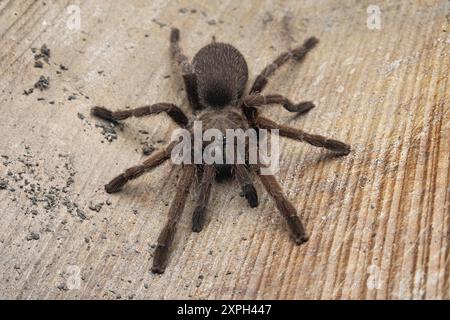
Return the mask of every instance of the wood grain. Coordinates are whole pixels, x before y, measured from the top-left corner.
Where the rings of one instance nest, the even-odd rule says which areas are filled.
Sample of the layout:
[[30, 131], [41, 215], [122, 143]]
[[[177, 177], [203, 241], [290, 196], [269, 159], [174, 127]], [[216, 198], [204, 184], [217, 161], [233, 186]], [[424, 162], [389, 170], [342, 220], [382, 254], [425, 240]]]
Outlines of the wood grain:
[[[33, 1], [4, 1], [0, 1], [0, 156], [0, 180], [8, 186], [0, 191], [0, 297], [8, 299], [92, 298], [117, 299], [221, 298], [278, 299], [448, 299], [450, 295], [450, 210], [449, 13], [446, 1], [377, 1], [381, 11], [381, 30], [370, 30], [367, 25], [369, 1], [158, 1]], [[183, 48], [190, 57], [215, 35], [218, 40], [234, 44], [247, 58], [252, 80], [281, 51], [314, 35], [321, 41], [301, 66], [290, 63], [276, 73], [265, 92], [283, 94], [293, 101], [313, 100], [318, 107], [299, 119], [278, 107], [267, 108], [263, 113], [273, 120], [350, 143], [354, 149], [348, 157], [332, 158], [327, 152], [296, 141], [282, 140], [281, 170], [277, 175], [288, 197], [300, 213], [311, 239], [305, 245], [295, 246], [272, 201], [257, 182], [261, 202], [258, 208], [249, 208], [235, 181], [213, 185], [207, 224], [200, 234], [190, 232], [193, 194], [181, 219], [168, 269], [162, 276], [149, 273], [158, 233], [165, 222], [179, 172], [171, 170], [169, 162], [131, 183], [121, 194], [108, 196], [102, 186], [125, 168], [142, 161], [142, 143], [150, 143], [160, 150], [169, 140], [175, 126], [166, 115], [128, 120], [110, 143], [96, 124], [104, 124], [88, 115], [92, 105], [103, 105], [114, 109], [167, 101], [188, 108], [181, 79], [169, 58], [169, 26], [180, 27]], [[45, 43], [51, 50], [50, 64], [35, 69], [32, 49]], [[67, 24], [70, 15], [65, 8], [72, 3], [80, 6], [81, 30], [71, 30]], [[51, 77], [49, 90], [23, 95], [42, 75]], [[61, 71], [59, 64], [69, 67]]]

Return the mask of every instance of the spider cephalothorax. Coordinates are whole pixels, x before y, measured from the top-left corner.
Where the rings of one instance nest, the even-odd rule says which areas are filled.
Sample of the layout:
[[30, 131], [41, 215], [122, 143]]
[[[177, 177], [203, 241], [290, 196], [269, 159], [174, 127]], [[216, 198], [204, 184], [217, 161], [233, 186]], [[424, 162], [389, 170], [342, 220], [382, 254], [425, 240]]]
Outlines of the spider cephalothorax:
[[[295, 104], [283, 96], [278, 94], [262, 95], [261, 93], [273, 73], [291, 58], [297, 61], [302, 61], [308, 51], [316, 45], [318, 40], [313, 37], [306, 40], [302, 45], [283, 53], [264, 69], [255, 80], [248, 94], [244, 95], [248, 77], [247, 63], [241, 53], [231, 45], [213, 42], [202, 48], [195, 56], [192, 65], [179, 47], [179, 29], [172, 29], [170, 40], [172, 56], [181, 69], [187, 95], [192, 109], [189, 117], [176, 105], [169, 103], [159, 103], [132, 109], [127, 109], [113, 112], [103, 107], [94, 107], [92, 111], [93, 115], [112, 121], [123, 120], [132, 116], [139, 117], [164, 112], [181, 127], [191, 131], [193, 120], [202, 122], [204, 129], [216, 129], [225, 134], [225, 130], [254, 128], [269, 129], [278, 129], [279, 135], [328, 149], [340, 155], [347, 155], [350, 151], [350, 146], [339, 141], [307, 133], [298, 129], [281, 125], [258, 115], [258, 107], [271, 104], [281, 104], [288, 112], [305, 113], [314, 107], [313, 103], [308, 101]], [[286, 221], [296, 243], [300, 244], [307, 241], [307, 236], [294, 206], [286, 199], [280, 186], [274, 176], [261, 174], [262, 164], [236, 163], [223, 164], [212, 163], [185, 164], [181, 166], [181, 174], [169, 212], [167, 222], [160, 234], [154, 257], [152, 271], [156, 273], [163, 273], [166, 267], [171, 246], [179, 219], [183, 211], [191, 185], [197, 181], [198, 195], [192, 218], [192, 231], [199, 232], [203, 228], [208, 201], [213, 181], [224, 175], [230, 175], [237, 179], [250, 206], [255, 208], [258, 204], [257, 191], [253, 185], [251, 175], [252, 171], [258, 175], [264, 187], [274, 200], [278, 209]], [[118, 192], [129, 181], [156, 167], [171, 157], [171, 153], [176, 143], [175, 140], [163, 150], [156, 153], [139, 165], [129, 168], [109, 182], [105, 187], [108, 193]]]

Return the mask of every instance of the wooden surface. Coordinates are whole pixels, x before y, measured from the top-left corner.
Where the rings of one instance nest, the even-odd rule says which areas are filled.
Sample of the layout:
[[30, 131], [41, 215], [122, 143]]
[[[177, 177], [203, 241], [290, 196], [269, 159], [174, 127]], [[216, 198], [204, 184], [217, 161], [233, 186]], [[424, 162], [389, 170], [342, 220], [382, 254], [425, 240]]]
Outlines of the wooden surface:
[[[449, 299], [450, 239], [449, 210], [450, 197], [449, 18], [446, 1], [375, 1], [381, 10], [381, 28], [373, 31], [366, 26], [368, 1], [133, 1], [0, 1], [0, 156], [0, 273], [0, 297], [9, 299], [74, 298], [137, 299], [141, 298], [396, 299]], [[294, 101], [315, 100], [317, 108], [299, 119], [273, 105], [263, 113], [277, 121], [345, 141], [354, 147], [348, 157], [332, 158], [327, 152], [296, 142], [282, 139], [280, 181], [305, 223], [311, 240], [303, 246], [294, 245], [284, 223], [259, 182], [260, 206], [250, 210], [234, 181], [214, 185], [207, 223], [203, 233], [191, 233], [192, 194], [181, 222], [167, 272], [162, 276], [149, 273], [157, 236], [164, 223], [178, 175], [168, 163], [128, 185], [121, 194], [107, 195], [102, 186], [125, 168], [143, 160], [142, 142], [161, 150], [176, 126], [163, 115], [127, 121], [111, 143], [97, 124], [105, 125], [88, 114], [92, 105], [104, 105], [113, 109], [162, 101], [174, 102], [188, 109], [182, 82], [169, 60], [168, 41], [170, 25], [182, 29], [182, 45], [190, 58], [215, 35], [218, 40], [234, 44], [246, 57], [252, 78], [280, 52], [313, 34], [322, 41], [302, 65], [288, 64], [274, 76], [265, 92], [284, 94]], [[40, 48], [45, 43], [51, 50], [51, 58], [42, 69], [35, 68], [32, 47]], [[65, 8], [70, 4], [80, 5], [81, 30], [73, 30], [66, 25], [70, 16]], [[23, 95], [42, 75], [51, 77], [49, 90]]]

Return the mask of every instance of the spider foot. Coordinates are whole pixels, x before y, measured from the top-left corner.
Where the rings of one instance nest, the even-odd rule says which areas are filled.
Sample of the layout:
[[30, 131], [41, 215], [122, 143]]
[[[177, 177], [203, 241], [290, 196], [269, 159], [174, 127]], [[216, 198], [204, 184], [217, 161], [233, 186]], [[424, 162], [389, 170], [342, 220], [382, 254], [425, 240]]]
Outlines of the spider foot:
[[311, 49], [315, 47], [319, 42], [319, 39], [313, 36], [304, 41], [303, 47], [307, 49]]
[[285, 109], [286, 109], [291, 112], [296, 112], [297, 114], [301, 114], [305, 113], [309, 111], [315, 107], [315, 105], [313, 102], [309, 101], [305, 101], [297, 104], [287, 104], [283, 105]]
[[252, 184], [248, 184], [243, 186], [243, 192], [247, 200], [250, 207], [253, 208], [257, 207], [258, 205], [258, 196], [256, 190]]
[[309, 239], [307, 235], [304, 234], [300, 236], [294, 238], [295, 243], [298, 245], [300, 245], [308, 241]]
[[343, 156], [348, 155], [351, 151], [351, 146], [342, 142], [335, 140], [331, 139], [327, 139], [325, 143], [325, 148], [335, 153], [337, 154], [335, 155]]
[[163, 274], [165, 270], [166, 269], [161, 268], [158, 266], [153, 266], [151, 269], [152, 272], [156, 274]]
[[200, 206], [199, 206], [195, 208], [192, 219], [192, 231], [194, 232], [198, 232], [202, 231], [204, 223], [205, 215], [206, 211], [206, 207]]
[[312, 49], [318, 44], [319, 40], [315, 37], [310, 37], [300, 46], [296, 48], [292, 51], [293, 57], [296, 61], [300, 61], [301, 60], [305, 57], [306, 53]]
[[112, 111], [109, 110], [101, 106], [96, 106], [91, 109], [91, 114], [97, 117], [101, 118], [105, 120], [112, 121], [116, 121], [116, 120], [113, 115]]
[[105, 189], [107, 193], [115, 193], [121, 190], [121, 189], [126, 183], [128, 181], [124, 175], [122, 175], [124, 174], [120, 175], [111, 180], [109, 183], [105, 185]]
[[166, 262], [168, 258], [168, 251], [166, 247], [160, 244], [158, 244], [156, 249], [155, 251], [153, 263], [151, 270], [154, 273], [159, 274], [163, 274], [165, 271], [166, 266]]
[[290, 217], [287, 221], [291, 232], [291, 234], [294, 240], [297, 245], [300, 245], [308, 241], [308, 237], [306, 233], [303, 225], [300, 219], [297, 215], [295, 215]]
[[170, 38], [170, 42], [175, 43], [173, 42], [178, 42], [180, 39], [180, 30], [177, 28], [172, 28], [171, 31]]

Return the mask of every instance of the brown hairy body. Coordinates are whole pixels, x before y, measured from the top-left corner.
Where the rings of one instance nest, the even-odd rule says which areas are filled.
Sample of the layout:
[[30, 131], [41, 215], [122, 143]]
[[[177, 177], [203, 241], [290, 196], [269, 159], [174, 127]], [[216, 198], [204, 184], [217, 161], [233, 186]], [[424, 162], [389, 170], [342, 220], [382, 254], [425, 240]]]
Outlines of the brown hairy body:
[[[203, 129], [219, 129], [224, 135], [227, 129], [278, 129], [280, 135], [316, 146], [325, 148], [339, 155], [347, 155], [350, 151], [350, 146], [342, 142], [317, 135], [310, 134], [298, 129], [281, 125], [258, 115], [258, 108], [271, 104], [281, 104], [287, 111], [302, 114], [313, 108], [314, 104], [308, 101], [295, 104], [280, 94], [261, 94], [272, 74], [290, 59], [301, 62], [318, 41], [315, 37], [307, 39], [302, 45], [282, 53], [257, 76], [248, 93], [244, 94], [248, 79], [247, 63], [241, 53], [235, 48], [228, 44], [214, 42], [203, 47], [195, 56], [191, 64], [179, 46], [180, 35], [178, 29], [172, 29], [170, 37], [172, 58], [180, 67], [191, 109], [191, 115], [187, 116], [178, 106], [170, 103], [160, 103], [128, 110], [111, 111], [103, 107], [94, 107], [92, 111], [93, 115], [112, 121], [124, 120], [130, 117], [140, 117], [164, 112], [181, 127], [192, 131], [193, 120], [202, 121]], [[286, 221], [294, 241], [299, 245], [308, 239], [303, 225], [293, 204], [285, 197], [281, 187], [273, 175], [262, 175], [260, 169], [264, 164], [227, 164], [223, 165], [202, 163], [182, 165], [182, 171], [173, 200], [169, 209], [167, 222], [160, 234], [153, 262], [152, 272], [161, 273], [165, 271], [178, 222], [184, 209], [188, 194], [194, 183], [198, 191], [196, 206], [192, 215], [192, 230], [199, 233], [205, 225], [208, 202], [214, 180], [224, 176], [236, 178], [250, 207], [258, 207], [258, 195], [252, 181], [252, 173], [257, 173], [264, 187], [273, 199], [279, 211]], [[105, 188], [108, 193], [118, 192], [127, 182], [142, 175], [169, 159], [176, 142], [172, 142], [165, 149], [154, 154], [141, 164], [129, 168], [106, 184]]]

